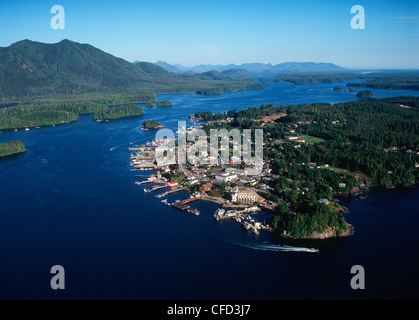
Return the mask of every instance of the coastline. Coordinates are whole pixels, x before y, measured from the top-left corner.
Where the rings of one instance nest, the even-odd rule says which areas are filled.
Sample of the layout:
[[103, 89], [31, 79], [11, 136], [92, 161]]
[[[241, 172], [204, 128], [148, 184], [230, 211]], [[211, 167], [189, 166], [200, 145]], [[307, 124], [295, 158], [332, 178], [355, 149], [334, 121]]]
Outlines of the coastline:
[[6, 143], [0, 143], [0, 160], [1, 158], [10, 157], [16, 155], [22, 154], [26, 152], [26, 148], [22, 142], [18, 140], [13, 140], [15, 141], [10, 141]]
[[335, 228], [327, 227], [326, 230], [320, 233], [316, 231], [310, 235], [305, 237], [295, 237], [287, 234], [283, 232], [283, 233], [277, 232], [279, 231], [273, 231], [278, 234], [283, 238], [297, 240], [321, 240], [335, 238], [339, 238], [351, 236], [355, 233], [355, 229], [354, 228], [351, 224], [347, 223], [348, 230], [340, 230]]
[[0, 155], [0, 159], [4, 159], [10, 157], [21, 155], [25, 153], [26, 153], [26, 149], [25, 151], [21, 151], [8, 154], [2, 155]]

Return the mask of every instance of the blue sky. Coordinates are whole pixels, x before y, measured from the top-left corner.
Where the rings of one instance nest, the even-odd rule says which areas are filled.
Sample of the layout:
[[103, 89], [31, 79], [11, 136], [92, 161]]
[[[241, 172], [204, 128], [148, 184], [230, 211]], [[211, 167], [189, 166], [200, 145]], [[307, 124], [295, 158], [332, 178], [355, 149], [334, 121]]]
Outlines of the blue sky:
[[[117, 1], [95, 0], [0, 0], [0, 46], [8, 46], [13, 43], [25, 39], [49, 43], [54, 43], [64, 39], [90, 44], [114, 55], [130, 61], [137, 60], [153, 62], [160, 60], [190, 66], [201, 64], [220, 64], [258, 62], [275, 64], [290, 61], [331, 62], [347, 68], [419, 68], [419, 0], [346, 0], [322, 1], [294, 0], [290, 1], [272, 0], [249, 1], [245, 0], [204, 0], [187, 1], [181, 0], [162, 1], [122, 0]], [[65, 10], [65, 30], [53, 30], [50, 26], [50, 21], [53, 16], [50, 12], [53, 5], [62, 5]], [[353, 5], [362, 5], [365, 10], [365, 30], [353, 30], [349, 24], [353, 16], [350, 11]]]

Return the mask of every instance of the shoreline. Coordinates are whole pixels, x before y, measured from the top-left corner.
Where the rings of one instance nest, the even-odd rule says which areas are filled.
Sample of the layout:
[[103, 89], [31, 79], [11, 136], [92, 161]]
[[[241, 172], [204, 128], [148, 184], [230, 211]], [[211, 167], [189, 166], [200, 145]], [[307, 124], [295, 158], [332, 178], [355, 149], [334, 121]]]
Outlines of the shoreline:
[[0, 155], [0, 160], [3, 159], [10, 157], [21, 155], [25, 153], [26, 153], [26, 149], [25, 151], [21, 151], [13, 153], [2, 155]]

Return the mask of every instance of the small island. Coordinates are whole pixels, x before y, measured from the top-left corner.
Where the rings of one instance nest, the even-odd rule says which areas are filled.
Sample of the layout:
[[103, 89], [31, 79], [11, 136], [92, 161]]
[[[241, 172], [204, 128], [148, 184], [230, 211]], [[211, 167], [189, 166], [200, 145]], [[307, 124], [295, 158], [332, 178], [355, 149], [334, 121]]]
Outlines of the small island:
[[164, 127], [166, 126], [164, 126], [158, 122], [154, 120], [144, 120], [142, 123], [142, 130], [154, 130], [159, 129]]
[[160, 107], [169, 107], [173, 106], [173, 103], [170, 101], [164, 100], [166, 101], [159, 101], [157, 104], [158, 109]]
[[343, 88], [339, 87], [335, 87], [334, 86], [333, 91], [343, 91]]
[[5, 143], [0, 143], [0, 157], [4, 157], [13, 155], [26, 152], [26, 150], [24, 145], [21, 141], [15, 140], [17, 141], [13, 141]]
[[353, 88], [349, 88], [348, 90], [345, 90], [345, 92], [357, 92], [357, 89]]
[[203, 95], [221, 95], [223, 92], [224, 91], [220, 88], [207, 88], [205, 89], [201, 89], [196, 91], [196, 94]]
[[130, 105], [118, 107], [106, 110], [103, 110], [95, 112], [92, 118], [94, 120], [99, 122], [101, 121], [105, 121], [114, 120], [122, 118], [138, 116], [142, 116], [144, 114], [144, 110], [140, 107], [134, 104]]
[[374, 96], [373, 92], [368, 90], [363, 90], [365, 91], [359, 91], [356, 96], [356, 97], [361, 98], [370, 98], [374, 97]]

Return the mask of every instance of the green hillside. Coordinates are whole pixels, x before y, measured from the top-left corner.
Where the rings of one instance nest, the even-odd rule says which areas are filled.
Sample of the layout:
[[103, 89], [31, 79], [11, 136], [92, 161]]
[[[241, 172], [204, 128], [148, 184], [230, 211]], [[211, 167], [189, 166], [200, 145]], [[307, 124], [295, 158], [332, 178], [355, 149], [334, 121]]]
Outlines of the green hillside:
[[25, 98], [46, 97], [92, 93], [134, 92], [147, 90], [155, 93], [170, 92], [194, 92], [199, 89], [217, 87], [221, 86], [226, 91], [241, 89], [260, 89], [264, 87], [257, 84], [255, 80], [245, 80], [241, 81], [233, 80], [226, 76], [216, 76], [211, 72], [207, 74], [182, 75], [171, 73], [156, 65], [145, 62], [133, 64], [104, 52], [88, 44], [82, 44], [66, 40], [53, 44], [46, 44], [28, 40], [24, 40], [7, 47], [0, 47], [0, 101], [8, 101]]

